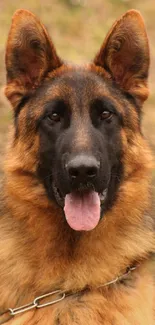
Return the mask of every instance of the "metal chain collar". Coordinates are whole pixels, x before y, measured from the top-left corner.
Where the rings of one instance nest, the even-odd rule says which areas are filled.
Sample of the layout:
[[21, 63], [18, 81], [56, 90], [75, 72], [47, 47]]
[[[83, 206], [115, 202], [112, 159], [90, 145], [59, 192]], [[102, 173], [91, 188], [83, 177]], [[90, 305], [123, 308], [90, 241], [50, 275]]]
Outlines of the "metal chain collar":
[[[56, 290], [40, 296], [36, 297], [33, 302], [19, 307], [13, 309], [9, 308], [0, 314], [0, 325], [4, 324], [10, 320], [15, 316], [17, 315], [33, 309], [38, 309], [46, 307], [57, 303], [63, 300], [69, 296], [73, 296], [80, 293], [90, 290], [89, 288], [85, 288], [85, 289], [75, 292], [67, 292], [60, 290]], [[138, 267], [136, 266], [132, 266], [127, 268], [125, 273], [124, 274], [119, 276], [113, 280], [99, 286], [93, 289], [98, 289], [125, 280], [128, 275]], [[41, 303], [43, 299], [48, 298], [50, 296], [50, 301], [45, 303]], [[53, 299], [51, 297], [54, 296]]]

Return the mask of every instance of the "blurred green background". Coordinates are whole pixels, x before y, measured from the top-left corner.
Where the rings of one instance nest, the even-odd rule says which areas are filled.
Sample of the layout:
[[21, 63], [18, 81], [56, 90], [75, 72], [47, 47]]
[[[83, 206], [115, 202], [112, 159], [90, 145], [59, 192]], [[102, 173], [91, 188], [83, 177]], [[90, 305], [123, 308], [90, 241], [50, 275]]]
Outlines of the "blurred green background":
[[[56, 46], [59, 55], [65, 59], [80, 63], [92, 59], [100, 47], [107, 32], [115, 20], [126, 11], [133, 8], [140, 10], [145, 20], [147, 28], [150, 43], [151, 57], [150, 80], [149, 79], [151, 93], [149, 100], [145, 103], [144, 108], [143, 130], [145, 135], [148, 139], [153, 150], [155, 153], [155, 90], [155, 4], [155, 0], [145, 0], [143, 1], [135, 0], [52, 0], [0, 0], [0, 172], [2, 164], [3, 155], [7, 142], [7, 133], [9, 122], [11, 119], [11, 109], [9, 104], [5, 98], [3, 93], [3, 89], [5, 84], [5, 72], [4, 57], [6, 41], [11, 22], [11, 18], [16, 9], [22, 8], [30, 10], [38, 16], [47, 28]], [[155, 183], [155, 170], [153, 171], [154, 185]]]

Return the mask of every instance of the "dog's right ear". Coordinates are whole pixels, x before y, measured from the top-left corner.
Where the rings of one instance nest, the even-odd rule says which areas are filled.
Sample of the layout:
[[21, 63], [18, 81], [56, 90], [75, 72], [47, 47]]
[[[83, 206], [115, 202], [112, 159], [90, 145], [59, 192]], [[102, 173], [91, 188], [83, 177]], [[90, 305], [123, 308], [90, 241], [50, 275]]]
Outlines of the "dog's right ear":
[[7, 81], [7, 85], [5, 91], [6, 95], [12, 104], [15, 109], [21, 101], [23, 97], [28, 96], [38, 87], [41, 82], [48, 72], [60, 67], [62, 64], [62, 62], [56, 53], [55, 49], [51, 40], [45, 28], [40, 22], [31, 12], [24, 10], [17, 10], [13, 17], [12, 23], [8, 39], [6, 51], [6, 59]]

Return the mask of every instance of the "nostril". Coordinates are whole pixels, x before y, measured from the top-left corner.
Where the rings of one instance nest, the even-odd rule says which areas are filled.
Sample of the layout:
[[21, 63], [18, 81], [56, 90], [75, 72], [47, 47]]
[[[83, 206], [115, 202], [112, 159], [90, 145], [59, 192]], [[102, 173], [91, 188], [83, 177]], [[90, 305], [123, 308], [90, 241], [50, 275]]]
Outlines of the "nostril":
[[75, 178], [74, 179], [78, 177], [79, 173], [78, 169], [74, 168], [70, 168], [69, 170], [69, 174], [71, 178]]
[[89, 178], [93, 178], [96, 177], [97, 173], [97, 168], [95, 167], [89, 167], [86, 172], [86, 173]]

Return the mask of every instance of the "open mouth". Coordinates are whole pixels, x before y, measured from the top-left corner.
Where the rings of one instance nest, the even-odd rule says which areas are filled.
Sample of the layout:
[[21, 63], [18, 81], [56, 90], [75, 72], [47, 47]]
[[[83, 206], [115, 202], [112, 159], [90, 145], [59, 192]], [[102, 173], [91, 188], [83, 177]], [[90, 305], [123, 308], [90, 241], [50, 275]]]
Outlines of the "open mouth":
[[92, 230], [96, 227], [99, 222], [101, 217], [102, 217], [102, 209], [104, 205], [107, 195], [107, 188], [101, 193], [99, 193], [92, 189], [88, 189], [72, 192], [63, 197], [58, 189], [55, 185], [53, 186], [54, 194], [58, 204], [63, 208], [67, 223], [68, 223], [71, 228], [77, 231], [87, 231]]

